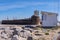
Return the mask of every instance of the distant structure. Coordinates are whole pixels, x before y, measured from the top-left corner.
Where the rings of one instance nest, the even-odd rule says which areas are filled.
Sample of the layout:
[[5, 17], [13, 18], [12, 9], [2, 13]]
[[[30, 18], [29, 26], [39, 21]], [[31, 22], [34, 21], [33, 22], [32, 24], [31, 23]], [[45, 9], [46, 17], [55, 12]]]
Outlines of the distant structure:
[[40, 25], [40, 21], [39, 12], [40, 11], [36, 10], [34, 11], [34, 15], [31, 16], [31, 18], [24, 19], [20, 19], [16, 20], [18, 19], [10, 20], [2, 20], [2, 24], [6, 24], [17, 25]]
[[34, 15], [33, 15], [29, 18], [23, 19], [19, 19], [7, 20], [2, 20], [2, 24], [6, 24], [15, 25], [40, 25], [44, 27], [48, 27], [57, 26], [58, 21], [57, 18], [58, 14], [56, 13], [47, 12], [41, 11], [42, 16], [41, 20], [39, 16], [39, 12], [40, 11], [36, 10], [34, 11]]
[[35, 10], [34, 13], [35, 16], [39, 16], [39, 11], [37, 10]]
[[56, 13], [47, 12], [41, 11], [42, 17], [42, 26], [47, 27], [51, 26], [49, 27], [56, 26], [57, 26], [57, 21], [58, 23], [57, 18], [58, 14]]
[[32, 24], [34, 24], [34, 23], [38, 25], [40, 25], [40, 21], [39, 12], [40, 11], [36, 10], [34, 11], [34, 15], [31, 16], [31, 20], [33, 21]]

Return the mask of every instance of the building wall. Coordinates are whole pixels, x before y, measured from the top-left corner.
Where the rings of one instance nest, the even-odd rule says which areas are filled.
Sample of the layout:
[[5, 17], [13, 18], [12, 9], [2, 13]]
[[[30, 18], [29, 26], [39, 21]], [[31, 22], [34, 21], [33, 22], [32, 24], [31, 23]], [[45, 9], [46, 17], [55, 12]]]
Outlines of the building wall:
[[39, 12], [40, 11], [36, 10], [34, 11], [34, 15], [31, 16], [31, 18], [24, 19], [20, 19], [16, 20], [18, 19], [14, 20], [2, 20], [2, 24], [9, 24], [20, 25], [40, 25], [40, 21]]
[[2, 20], [2, 24], [7, 24], [18, 25], [40, 25], [40, 21], [39, 16], [37, 16], [33, 15], [29, 20], [29, 18], [25, 19], [20, 19], [16, 20], [18, 19], [14, 20]]
[[46, 12], [42, 12], [42, 26], [56, 26], [57, 24], [57, 14], [53, 13]]

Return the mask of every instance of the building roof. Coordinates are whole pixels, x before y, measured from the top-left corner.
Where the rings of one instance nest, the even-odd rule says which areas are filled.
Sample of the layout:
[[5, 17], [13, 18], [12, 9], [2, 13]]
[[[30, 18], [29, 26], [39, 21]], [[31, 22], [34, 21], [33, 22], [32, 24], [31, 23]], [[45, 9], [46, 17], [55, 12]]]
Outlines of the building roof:
[[50, 14], [55, 15], [53, 14], [58, 15], [58, 13], [49, 12], [41, 11], [41, 14]]

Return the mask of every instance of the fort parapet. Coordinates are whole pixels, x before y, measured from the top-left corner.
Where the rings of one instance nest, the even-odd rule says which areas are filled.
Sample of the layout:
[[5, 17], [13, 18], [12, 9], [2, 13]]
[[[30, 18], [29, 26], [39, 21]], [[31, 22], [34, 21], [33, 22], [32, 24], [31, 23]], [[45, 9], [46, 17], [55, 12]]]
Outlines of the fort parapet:
[[40, 18], [38, 14], [40, 13], [36, 10], [35, 12], [34, 10], [34, 15], [31, 16], [31, 18], [24, 19], [20, 19], [16, 20], [18, 19], [14, 20], [2, 20], [2, 24], [7, 24], [18, 25], [40, 25]]

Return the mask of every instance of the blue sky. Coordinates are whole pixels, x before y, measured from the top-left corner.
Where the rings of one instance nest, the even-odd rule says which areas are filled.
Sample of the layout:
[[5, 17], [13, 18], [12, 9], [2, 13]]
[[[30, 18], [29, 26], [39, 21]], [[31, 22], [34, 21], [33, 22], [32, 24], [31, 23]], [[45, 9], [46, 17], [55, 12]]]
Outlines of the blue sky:
[[58, 0], [0, 0], [0, 20], [7, 19], [7, 17], [10, 19], [16, 18], [19, 19], [24, 18], [28, 18], [32, 15], [34, 14], [34, 10], [45, 11], [50, 12], [54, 12], [59, 14], [58, 16], [58, 20], [60, 20], [60, 12], [59, 13], [60, 9], [60, 2], [59, 4], [60, 1]]

